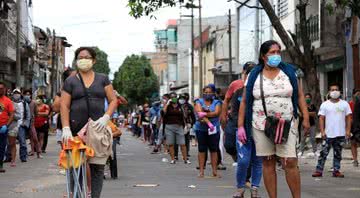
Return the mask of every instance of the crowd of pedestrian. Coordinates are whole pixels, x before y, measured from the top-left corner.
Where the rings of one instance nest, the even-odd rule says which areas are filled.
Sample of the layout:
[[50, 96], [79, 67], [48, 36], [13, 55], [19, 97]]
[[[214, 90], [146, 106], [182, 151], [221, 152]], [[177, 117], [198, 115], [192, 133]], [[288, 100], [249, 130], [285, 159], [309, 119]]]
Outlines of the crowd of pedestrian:
[[[310, 93], [304, 94], [302, 86], [297, 77], [294, 67], [281, 61], [281, 46], [278, 42], [270, 40], [261, 45], [258, 64], [251, 62], [244, 63], [241, 79], [233, 81], [225, 91], [217, 89], [213, 83], [203, 87], [200, 98], [190, 98], [189, 94], [172, 92], [137, 106], [135, 110], [125, 116], [117, 112], [117, 107], [128, 102], [114, 90], [107, 76], [97, 73], [93, 69], [96, 59], [96, 53], [92, 48], [82, 47], [75, 51], [75, 62], [78, 70], [66, 70], [63, 75], [64, 85], [51, 104], [44, 94], [35, 94], [30, 90], [7, 90], [6, 85], [0, 82], [0, 172], [5, 172], [4, 163], [8, 161], [10, 167], [16, 167], [16, 142], [19, 142], [19, 158], [24, 164], [32, 154], [41, 159], [46, 151], [51, 125], [56, 127], [56, 138], [60, 149], [65, 149], [70, 141], [79, 137], [94, 150], [95, 156], [89, 159], [86, 164], [89, 196], [96, 198], [100, 197], [103, 183], [105, 166], [109, 161], [112, 178], [117, 179], [117, 169], [116, 146], [120, 140], [122, 127], [129, 126], [133, 135], [153, 148], [151, 154], [164, 152], [169, 154], [169, 163], [174, 165], [180, 161], [187, 165], [192, 163], [190, 159], [190, 148], [197, 146], [197, 166], [199, 178], [204, 178], [208, 158], [211, 165], [211, 177], [220, 178], [218, 171], [227, 169], [223, 166], [224, 150], [230, 155], [237, 169], [235, 178], [237, 190], [233, 198], [243, 198], [247, 187], [251, 192], [251, 197], [255, 198], [260, 197], [258, 191], [262, 179], [269, 197], [273, 198], [277, 197], [277, 168], [278, 164], [284, 170], [287, 183], [293, 197], [297, 198], [301, 197], [300, 176], [298, 158], [304, 156], [308, 148], [307, 139], [310, 138], [311, 152], [306, 156], [315, 158], [318, 162], [312, 177], [322, 177], [326, 159], [332, 147], [334, 151], [332, 176], [343, 178], [345, 174], [341, 172], [342, 149], [346, 142], [351, 143], [354, 168], [358, 166], [357, 148], [360, 143], [360, 90], [353, 90], [353, 98], [349, 103], [341, 99], [341, 87], [337, 84], [330, 84], [328, 92], [328, 96], [318, 110]], [[27, 137], [30, 141], [31, 151], [27, 150]], [[70, 181], [72, 189], [76, 181], [71, 177]], [[179, 149], [181, 153], [181, 161], [179, 157]]]
[[[331, 84], [326, 98], [318, 110], [315, 104], [311, 93], [304, 93], [302, 85], [299, 81], [295, 68], [291, 65], [283, 62], [280, 55], [281, 46], [278, 42], [270, 40], [262, 44], [258, 64], [251, 62], [244, 64], [240, 79], [233, 81], [226, 90], [226, 94], [222, 96], [212, 83], [202, 89], [201, 97], [191, 100], [188, 93], [178, 94], [174, 92], [162, 95], [161, 101], [139, 105], [135, 111], [128, 115], [128, 120], [132, 133], [154, 148], [152, 154], [157, 153], [162, 150], [170, 155], [170, 164], [175, 164], [178, 160], [178, 148], [182, 154], [182, 161], [186, 164], [190, 164], [189, 158], [190, 142], [195, 141], [192, 145], [198, 147], [198, 161], [199, 177], [203, 178], [208, 154], [210, 158], [213, 177], [220, 177], [217, 171], [222, 165], [223, 154], [221, 150], [225, 147], [226, 152], [231, 156], [237, 168], [236, 174], [237, 190], [233, 197], [244, 197], [246, 188], [250, 188], [252, 197], [260, 197], [258, 191], [262, 177], [269, 197], [277, 197], [277, 166], [284, 170], [287, 183], [293, 197], [301, 197], [301, 182], [298, 159], [307, 157], [319, 160], [313, 177], [321, 177], [326, 159], [330, 149], [334, 149], [333, 177], [345, 177], [340, 171], [340, 162], [342, 158], [342, 148], [346, 142], [351, 142], [353, 165], [358, 167], [357, 149], [360, 139], [359, 113], [360, 109], [360, 90], [353, 90], [353, 98], [349, 103], [341, 99], [341, 87], [336, 84]], [[311, 144], [311, 151], [307, 152], [310, 148], [308, 140]]]

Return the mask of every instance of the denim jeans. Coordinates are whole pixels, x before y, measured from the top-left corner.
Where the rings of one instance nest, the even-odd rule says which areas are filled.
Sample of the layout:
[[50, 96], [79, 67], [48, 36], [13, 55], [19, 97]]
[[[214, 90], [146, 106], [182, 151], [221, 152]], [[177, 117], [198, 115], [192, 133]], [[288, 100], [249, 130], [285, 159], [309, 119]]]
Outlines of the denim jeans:
[[19, 127], [19, 131], [18, 135], [19, 145], [20, 148], [19, 151], [20, 160], [24, 161], [25, 160], [27, 159], [27, 152], [26, 135], [26, 128], [22, 127]]
[[324, 167], [326, 160], [327, 157], [332, 146], [333, 148], [334, 157], [333, 160], [333, 164], [334, 172], [337, 171], [339, 171], [341, 167], [342, 153], [342, 147], [345, 142], [345, 137], [338, 137], [334, 138], [328, 138], [325, 140], [323, 140], [322, 146], [322, 150], [321, 150], [317, 165], [316, 170], [320, 172], [323, 172]]
[[0, 134], [0, 161], [1, 163], [4, 159], [6, 150], [7, 142], [7, 133], [3, 133], [5, 134]]
[[252, 172], [251, 177], [251, 182], [253, 187], [259, 187], [262, 176], [262, 158], [257, 156], [256, 157], [256, 152], [254, 140], [250, 139], [246, 144], [242, 144], [239, 140], [236, 141], [237, 151], [237, 165], [238, 163], [237, 170], [236, 178], [237, 182], [237, 188], [244, 188], [246, 183], [248, 168], [251, 163], [251, 168]]

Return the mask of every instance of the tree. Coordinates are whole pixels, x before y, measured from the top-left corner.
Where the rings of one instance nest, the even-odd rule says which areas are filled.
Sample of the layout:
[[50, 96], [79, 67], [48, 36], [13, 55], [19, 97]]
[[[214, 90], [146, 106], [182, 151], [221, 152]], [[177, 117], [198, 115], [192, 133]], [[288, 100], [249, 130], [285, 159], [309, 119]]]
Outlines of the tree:
[[148, 101], [155, 94], [159, 92], [159, 85], [157, 77], [153, 71], [149, 60], [144, 56], [132, 55], [126, 57], [126, 58], [116, 73], [115, 71], [113, 84], [116, 90], [122, 95], [126, 97], [131, 105], [138, 104], [142, 104]]
[[102, 73], [109, 75], [110, 71], [108, 59], [108, 55], [103, 51], [101, 50], [97, 47], [95, 47], [96, 55], [96, 62], [94, 66], [93, 67], [95, 72]]

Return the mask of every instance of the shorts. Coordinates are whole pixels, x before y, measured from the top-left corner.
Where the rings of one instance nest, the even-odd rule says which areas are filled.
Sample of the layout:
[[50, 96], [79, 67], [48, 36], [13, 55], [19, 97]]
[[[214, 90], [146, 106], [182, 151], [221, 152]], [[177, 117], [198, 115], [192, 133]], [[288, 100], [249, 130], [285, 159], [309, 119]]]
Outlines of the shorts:
[[62, 142], [62, 130], [60, 129], [56, 129], [56, 141], [58, 142]]
[[282, 144], [277, 144], [275, 145], [265, 134], [263, 130], [259, 130], [254, 128], [252, 128], [254, 143], [255, 141], [256, 152], [257, 156], [270, 156], [275, 155], [282, 158], [297, 158], [296, 148], [297, 144], [298, 134], [298, 128], [296, 123], [295, 125], [290, 128], [288, 139], [286, 143]]
[[184, 133], [183, 126], [174, 124], [167, 124], [165, 125], [165, 129], [166, 141], [167, 145], [175, 145], [173, 144], [181, 145], [185, 145], [185, 138]]
[[210, 151], [211, 152], [217, 152], [219, 149], [220, 133], [220, 129], [219, 126], [217, 130], [218, 132], [216, 134], [210, 135], [209, 136], [208, 131], [200, 130], [196, 130], [196, 135], [198, 142], [198, 151], [201, 152], [207, 152], [208, 148]]
[[236, 156], [237, 154], [236, 142], [237, 136], [237, 132], [236, 134], [237, 128], [237, 121], [230, 119], [229, 119], [227, 124], [225, 128], [225, 137], [224, 146], [226, 151], [229, 155]]
[[12, 127], [14, 128], [9, 129], [8, 134], [8, 136], [15, 137], [17, 137], [19, 132], [19, 127], [15, 126], [17, 127]]

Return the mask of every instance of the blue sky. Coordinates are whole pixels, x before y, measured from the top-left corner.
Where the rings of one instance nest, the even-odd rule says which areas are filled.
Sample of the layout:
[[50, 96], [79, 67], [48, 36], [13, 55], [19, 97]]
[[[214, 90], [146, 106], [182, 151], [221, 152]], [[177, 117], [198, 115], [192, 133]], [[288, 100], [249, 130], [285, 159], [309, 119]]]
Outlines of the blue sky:
[[[130, 9], [126, 7], [127, 0], [104, 0], [100, 1], [90, 0], [37, 0], [33, 2], [34, 25], [44, 28], [55, 29], [58, 35], [67, 37], [68, 41], [73, 45], [66, 53], [66, 61], [68, 65], [73, 58], [73, 52], [80, 46], [97, 46], [108, 54], [111, 72], [115, 72], [127, 55], [133, 54], [139, 54], [143, 51], [154, 51], [153, 40], [154, 42], [153, 30], [157, 29], [164, 28], [167, 20], [179, 18], [180, 14], [188, 14], [186, 10], [177, 8], [164, 8], [155, 13], [157, 20], [146, 17], [139, 19], [134, 19], [128, 15]], [[226, 0], [202, 0], [203, 6], [203, 17], [223, 15], [227, 14], [229, 8], [234, 8], [234, 3], [230, 3]]]

